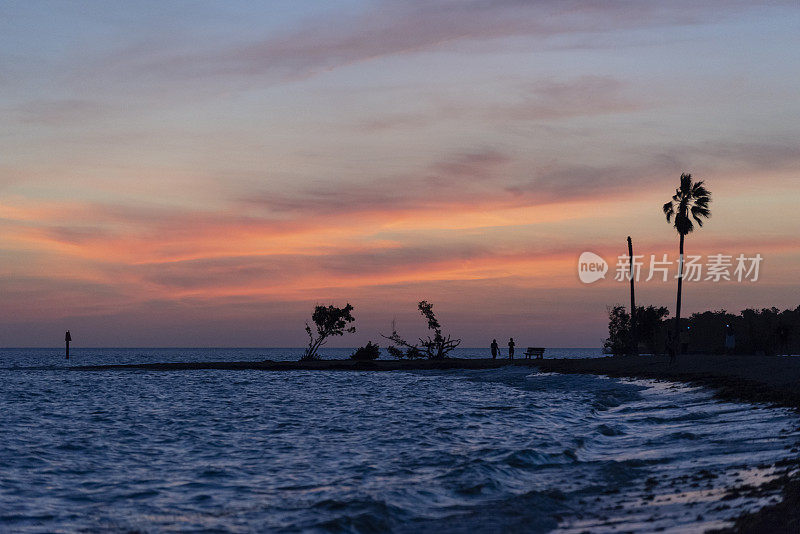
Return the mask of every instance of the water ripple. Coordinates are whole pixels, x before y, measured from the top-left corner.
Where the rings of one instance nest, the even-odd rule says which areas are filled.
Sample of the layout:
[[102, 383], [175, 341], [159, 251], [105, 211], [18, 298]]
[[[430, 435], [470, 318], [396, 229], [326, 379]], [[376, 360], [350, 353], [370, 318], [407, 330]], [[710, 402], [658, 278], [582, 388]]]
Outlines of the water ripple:
[[[767, 465], [783, 458], [798, 441], [798, 418], [787, 410], [717, 402], [704, 390], [655, 383], [533, 373], [520, 367], [483, 371], [379, 373], [221, 371], [64, 373], [60, 370], [0, 370], [4, 387], [0, 394], [0, 531], [157, 531], [246, 532], [257, 531], [396, 532], [550, 531], [649, 530], [674, 525], [699, 530], [727, 519], [734, 511], [717, 510], [722, 490], [735, 482], [769, 477]], [[758, 498], [742, 497], [730, 505], [739, 510], [758, 505]]]

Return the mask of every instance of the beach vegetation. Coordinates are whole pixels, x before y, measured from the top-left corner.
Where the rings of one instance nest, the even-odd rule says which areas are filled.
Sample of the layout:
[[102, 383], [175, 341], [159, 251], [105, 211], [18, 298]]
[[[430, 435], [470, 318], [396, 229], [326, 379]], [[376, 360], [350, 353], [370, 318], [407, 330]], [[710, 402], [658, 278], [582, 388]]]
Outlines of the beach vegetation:
[[[800, 354], [800, 306], [794, 309], [779, 310], [778, 308], [746, 309], [737, 314], [728, 313], [725, 309], [692, 314], [685, 327], [691, 352], [769, 355]], [[726, 336], [732, 336], [731, 346], [725, 347]]]
[[636, 318], [637, 338], [641, 347], [649, 354], [660, 354], [665, 344], [666, 332], [665, 323], [662, 321], [669, 316], [669, 310], [665, 307], [648, 306], [636, 306]]
[[351, 304], [347, 303], [345, 307], [341, 308], [331, 305], [327, 306], [317, 305], [312, 315], [312, 321], [314, 324], [314, 330], [307, 322], [305, 329], [309, 337], [309, 344], [300, 360], [312, 360], [319, 359], [318, 351], [321, 346], [324, 345], [331, 336], [341, 336], [345, 333], [351, 333], [355, 332], [355, 326], [347, 326], [355, 320], [352, 315], [353, 307]]
[[[666, 323], [662, 320], [670, 314], [666, 307], [649, 306], [636, 306], [636, 325], [638, 342], [644, 347], [645, 351], [651, 354], [658, 354], [664, 343]], [[630, 355], [639, 353], [638, 347], [633, 346], [631, 331], [632, 325], [630, 314], [624, 306], [618, 304], [608, 308], [609, 318], [609, 337], [603, 341], [603, 349], [605, 353], [616, 355]]]
[[625, 306], [619, 304], [608, 307], [609, 322], [608, 329], [608, 338], [604, 340], [603, 349], [605, 353], [617, 356], [631, 354], [630, 315]]
[[370, 340], [366, 345], [359, 348], [352, 354], [350, 355], [350, 359], [361, 361], [370, 361], [378, 359], [380, 356], [380, 349], [379, 345], [373, 344]]
[[393, 322], [392, 327], [392, 332], [391, 336], [380, 335], [394, 343], [386, 349], [393, 357], [414, 359], [418, 358], [443, 359], [461, 343], [461, 339], [455, 339], [450, 335], [443, 334], [442, 327], [433, 310], [433, 305], [425, 300], [418, 302], [418, 309], [427, 322], [427, 327], [430, 333], [426, 338], [419, 337], [417, 343], [410, 343], [398, 333]]
[[[769, 355], [800, 354], [800, 306], [794, 309], [781, 310], [777, 308], [745, 309], [738, 314], [731, 313], [723, 309], [693, 313], [690, 317], [681, 319], [680, 326], [682, 341], [689, 352], [697, 354], [728, 354]], [[661, 354], [666, 345], [667, 333], [673, 326], [672, 320], [667, 318], [669, 313], [666, 307], [640, 306], [636, 310], [641, 346], [651, 354]], [[609, 306], [609, 334], [603, 345], [604, 352], [615, 355], [634, 354], [629, 344], [630, 315], [624, 305]]]

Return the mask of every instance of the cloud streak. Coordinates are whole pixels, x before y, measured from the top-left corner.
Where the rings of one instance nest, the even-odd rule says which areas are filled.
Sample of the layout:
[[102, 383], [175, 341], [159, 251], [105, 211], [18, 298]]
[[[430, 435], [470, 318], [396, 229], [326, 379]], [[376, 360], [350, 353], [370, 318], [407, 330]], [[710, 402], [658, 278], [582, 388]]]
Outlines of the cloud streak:
[[356, 124], [356, 130], [372, 133], [395, 129], [416, 129], [430, 126], [446, 121], [467, 120], [485, 123], [513, 124], [521, 121], [530, 122], [543, 122], [611, 114], [633, 112], [647, 107], [641, 98], [628, 93], [628, 84], [609, 76], [586, 76], [562, 81], [550, 80], [528, 83], [511, 91], [504, 102], [491, 103], [483, 102], [479, 104], [465, 102], [461, 104], [452, 101], [438, 102], [431, 109], [413, 113], [397, 113], [374, 117]]
[[220, 50], [210, 49], [201, 52], [153, 51], [137, 47], [124, 54], [114, 55], [114, 68], [125, 68], [153, 75], [194, 79], [214, 77], [265, 77], [274, 81], [292, 80], [352, 64], [389, 56], [422, 52], [467, 41], [500, 39], [521, 36], [542, 40], [559, 36], [572, 36], [606, 32], [703, 23], [731, 13], [737, 13], [752, 7], [748, 2], [706, 2], [701, 5], [690, 1], [669, 2], [645, 2], [613, 1], [600, 3], [593, 1], [510, 1], [490, 2], [483, 0], [454, 1], [450, 0], [401, 2], [390, 0], [371, 4], [361, 12], [340, 16], [308, 19], [293, 31], [266, 37], [244, 45], [234, 45]]

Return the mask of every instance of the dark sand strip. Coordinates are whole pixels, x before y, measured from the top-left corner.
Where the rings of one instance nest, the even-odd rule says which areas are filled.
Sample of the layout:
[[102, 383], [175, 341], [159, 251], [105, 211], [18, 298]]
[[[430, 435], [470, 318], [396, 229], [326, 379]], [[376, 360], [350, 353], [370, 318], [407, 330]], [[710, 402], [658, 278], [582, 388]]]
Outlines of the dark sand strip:
[[616, 377], [644, 378], [682, 382], [714, 388], [718, 397], [734, 401], [765, 402], [800, 409], [800, 358], [790, 357], [701, 355], [684, 355], [679, 357], [674, 365], [670, 365], [666, 357], [641, 356], [637, 357], [613, 357], [576, 360], [556, 359], [539, 361], [538, 367], [543, 371], [566, 373], [599, 374]]

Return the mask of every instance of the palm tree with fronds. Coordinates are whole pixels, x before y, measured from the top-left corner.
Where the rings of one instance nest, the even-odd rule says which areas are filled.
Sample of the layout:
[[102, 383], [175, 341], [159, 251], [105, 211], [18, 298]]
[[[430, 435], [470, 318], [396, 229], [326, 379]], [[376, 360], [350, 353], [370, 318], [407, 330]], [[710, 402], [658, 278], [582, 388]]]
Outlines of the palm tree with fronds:
[[679, 249], [680, 253], [675, 321], [673, 341], [676, 354], [679, 346], [681, 304], [684, 257], [684, 246], [685, 236], [693, 231], [696, 223], [698, 227], [703, 227], [703, 220], [710, 217], [711, 213], [709, 207], [711, 200], [711, 194], [704, 185], [704, 181], [693, 181], [691, 174], [682, 173], [680, 177], [680, 186], [676, 191], [671, 200], [663, 205], [663, 211], [668, 223], [672, 223], [680, 237]]

